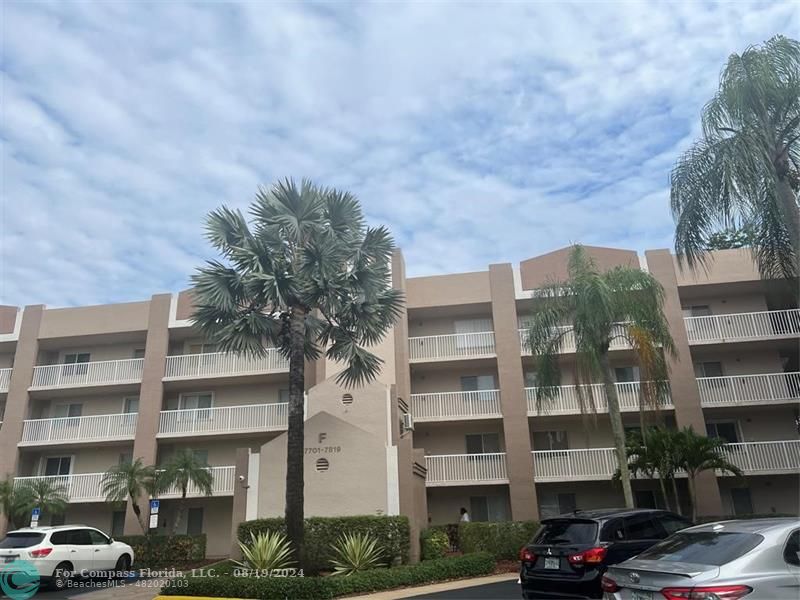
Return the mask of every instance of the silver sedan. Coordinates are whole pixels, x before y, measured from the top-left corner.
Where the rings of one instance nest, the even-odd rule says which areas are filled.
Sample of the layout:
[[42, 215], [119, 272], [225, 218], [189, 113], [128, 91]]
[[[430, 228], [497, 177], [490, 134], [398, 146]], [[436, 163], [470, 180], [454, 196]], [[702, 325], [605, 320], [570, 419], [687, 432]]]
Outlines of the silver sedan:
[[796, 600], [800, 599], [800, 519], [791, 518], [724, 521], [700, 525], [677, 532], [634, 558], [609, 568], [603, 579], [602, 585], [606, 600], [733, 600], [744, 599]]

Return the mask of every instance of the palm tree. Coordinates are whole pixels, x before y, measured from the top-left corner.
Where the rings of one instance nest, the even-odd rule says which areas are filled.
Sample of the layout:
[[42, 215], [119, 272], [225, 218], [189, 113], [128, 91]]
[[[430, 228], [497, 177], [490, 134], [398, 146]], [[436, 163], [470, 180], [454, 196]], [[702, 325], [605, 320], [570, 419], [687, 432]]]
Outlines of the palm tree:
[[113, 503], [122, 503], [129, 502], [145, 536], [149, 533], [149, 525], [144, 519], [140, 504], [142, 497], [146, 500], [152, 495], [156, 487], [156, 472], [154, 467], [145, 465], [140, 457], [133, 462], [116, 465], [106, 471], [101, 482], [101, 490], [107, 501]]
[[627, 443], [628, 466], [631, 473], [634, 477], [640, 472], [650, 479], [657, 478], [663, 498], [668, 509], [670, 502], [666, 484], [670, 481], [676, 513], [681, 514], [681, 507], [674, 476], [678, 466], [678, 455], [677, 440], [678, 432], [660, 427], [655, 427], [648, 430], [643, 430], [643, 435], [632, 436]]
[[800, 213], [798, 209], [798, 191], [800, 187], [800, 42], [778, 35], [761, 46], [748, 47], [741, 55], [732, 54], [722, 74], [718, 92], [704, 108], [702, 116], [702, 136], [679, 159], [671, 174], [671, 205], [676, 222], [675, 249], [680, 258], [692, 267], [705, 260], [703, 251], [713, 233], [730, 226], [747, 228], [751, 235], [750, 243], [763, 278], [796, 277], [800, 271]]
[[15, 486], [13, 478], [8, 477], [0, 483], [0, 514], [5, 515], [10, 523], [16, 528], [24, 526], [29, 503], [27, 495], [19, 486]]
[[173, 487], [177, 488], [181, 495], [172, 530], [173, 535], [178, 531], [186, 505], [186, 499], [189, 487], [194, 487], [201, 495], [210, 496], [213, 491], [213, 475], [206, 463], [198, 458], [195, 452], [190, 449], [182, 449], [174, 454], [158, 476], [159, 480], [157, 487], [163, 490]]
[[192, 319], [209, 339], [217, 343], [222, 350], [262, 356], [271, 345], [289, 360], [289, 391], [285, 512], [286, 531], [298, 561], [302, 558], [304, 502], [303, 448], [304, 444], [304, 360], [318, 359], [322, 354], [344, 366], [335, 381], [350, 388], [373, 380], [381, 370], [382, 360], [366, 349], [380, 341], [402, 312], [402, 293], [391, 288], [390, 260], [395, 244], [385, 227], [366, 227], [358, 200], [348, 192], [324, 189], [304, 180], [299, 186], [287, 178], [268, 189], [260, 188], [250, 208], [251, 225], [239, 211], [223, 207], [208, 215], [207, 236], [226, 262], [210, 261], [194, 275], [196, 309]]
[[[660, 381], [666, 377], [667, 367], [664, 352], [675, 354], [674, 346], [663, 311], [663, 288], [653, 276], [638, 269], [620, 266], [601, 273], [581, 245], [575, 245], [570, 254], [568, 264], [568, 280], [559, 282], [552, 282], [537, 291], [533, 306], [533, 314], [528, 323], [527, 343], [534, 357], [534, 370], [537, 381], [536, 402], [540, 405], [555, 398], [560, 379], [559, 353], [569, 340], [574, 339], [576, 350], [575, 377], [582, 414], [588, 411], [596, 412], [593, 395], [582, 396], [597, 377], [603, 382], [626, 506], [633, 507], [633, 497], [627, 463], [625, 439], [616, 387], [609, 359], [609, 346], [616, 340], [623, 340], [630, 344], [638, 360], [643, 381]], [[660, 394], [659, 386], [647, 384], [641, 387], [640, 401], [657, 407]]]
[[691, 427], [679, 431], [678, 444], [678, 466], [687, 472], [689, 489], [692, 506], [692, 517], [695, 521], [697, 517], [696, 478], [700, 472], [708, 470], [717, 470], [731, 473], [737, 476], [742, 476], [741, 470], [725, 458], [722, 451], [725, 444], [724, 439], [713, 437], [708, 437], [696, 434]]
[[46, 514], [53, 515], [61, 515], [66, 511], [68, 504], [68, 497], [66, 488], [63, 484], [57, 483], [53, 483], [45, 479], [37, 478], [26, 482], [21, 486], [17, 492], [20, 496], [20, 501], [24, 514], [35, 508], [40, 508], [42, 517]]

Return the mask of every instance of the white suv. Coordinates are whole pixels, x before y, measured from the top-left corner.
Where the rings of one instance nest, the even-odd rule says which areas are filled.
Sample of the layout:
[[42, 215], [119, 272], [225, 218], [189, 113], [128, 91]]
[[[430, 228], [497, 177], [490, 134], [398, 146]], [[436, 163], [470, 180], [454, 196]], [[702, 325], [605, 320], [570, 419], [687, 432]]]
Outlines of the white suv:
[[18, 560], [30, 563], [38, 572], [42, 582], [47, 582], [57, 588], [63, 588], [69, 578], [76, 575], [86, 577], [111, 576], [129, 571], [134, 558], [133, 550], [129, 545], [113, 540], [97, 529], [81, 525], [64, 525], [51, 527], [25, 528], [9, 532], [0, 543], [0, 572], [14, 570], [14, 562]]

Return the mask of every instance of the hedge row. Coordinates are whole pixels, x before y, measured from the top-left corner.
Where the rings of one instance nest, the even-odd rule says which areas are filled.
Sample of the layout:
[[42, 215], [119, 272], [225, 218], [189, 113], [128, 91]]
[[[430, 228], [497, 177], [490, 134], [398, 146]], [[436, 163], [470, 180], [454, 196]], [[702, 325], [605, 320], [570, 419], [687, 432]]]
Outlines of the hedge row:
[[[330, 563], [333, 556], [332, 547], [344, 533], [365, 533], [374, 536], [384, 550], [383, 562], [386, 566], [408, 562], [410, 539], [410, 530], [407, 516], [349, 516], [347, 517], [313, 517], [305, 519], [304, 558], [303, 563], [305, 569], [311, 572], [330, 570]], [[237, 536], [240, 541], [249, 541], [251, 532], [257, 534], [275, 530], [285, 533], [284, 518], [270, 518], [244, 522], [239, 525]]]
[[169, 582], [160, 592], [164, 595], [218, 597], [272, 600], [279, 598], [290, 598], [294, 600], [322, 600], [447, 580], [486, 575], [494, 572], [495, 560], [488, 553], [478, 553], [464, 556], [425, 561], [418, 564], [368, 570], [347, 576], [305, 577], [238, 577], [233, 575], [214, 577], [189, 577]]
[[517, 558], [521, 547], [530, 542], [540, 525], [538, 521], [523, 521], [509, 522], [476, 522], [460, 523], [457, 527], [453, 525], [435, 526], [428, 529], [422, 536], [424, 553], [425, 549], [424, 540], [437, 532], [445, 533], [448, 537], [452, 548], [461, 551], [466, 554], [477, 552], [487, 552], [497, 560], [513, 560]]
[[420, 535], [421, 553], [422, 560], [429, 560], [443, 558], [450, 549], [450, 543], [447, 534], [443, 531], [436, 529], [430, 528], [422, 531]]
[[131, 546], [134, 552], [136, 568], [155, 568], [167, 566], [180, 566], [181, 564], [201, 561], [205, 558], [206, 550], [206, 534], [197, 535], [182, 535], [168, 536], [164, 535], [136, 536], [123, 536], [114, 538]]

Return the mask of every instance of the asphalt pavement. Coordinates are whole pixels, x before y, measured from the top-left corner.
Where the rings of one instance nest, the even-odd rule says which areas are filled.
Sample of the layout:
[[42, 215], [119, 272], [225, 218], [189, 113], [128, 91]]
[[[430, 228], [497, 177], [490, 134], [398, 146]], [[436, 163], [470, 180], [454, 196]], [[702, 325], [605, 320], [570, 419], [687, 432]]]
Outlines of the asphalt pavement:
[[425, 599], [438, 600], [521, 600], [521, 595], [520, 588], [515, 579], [511, 580], [457, 589], [441, 592], [409, 596], [403, 600], [421, 600]]

